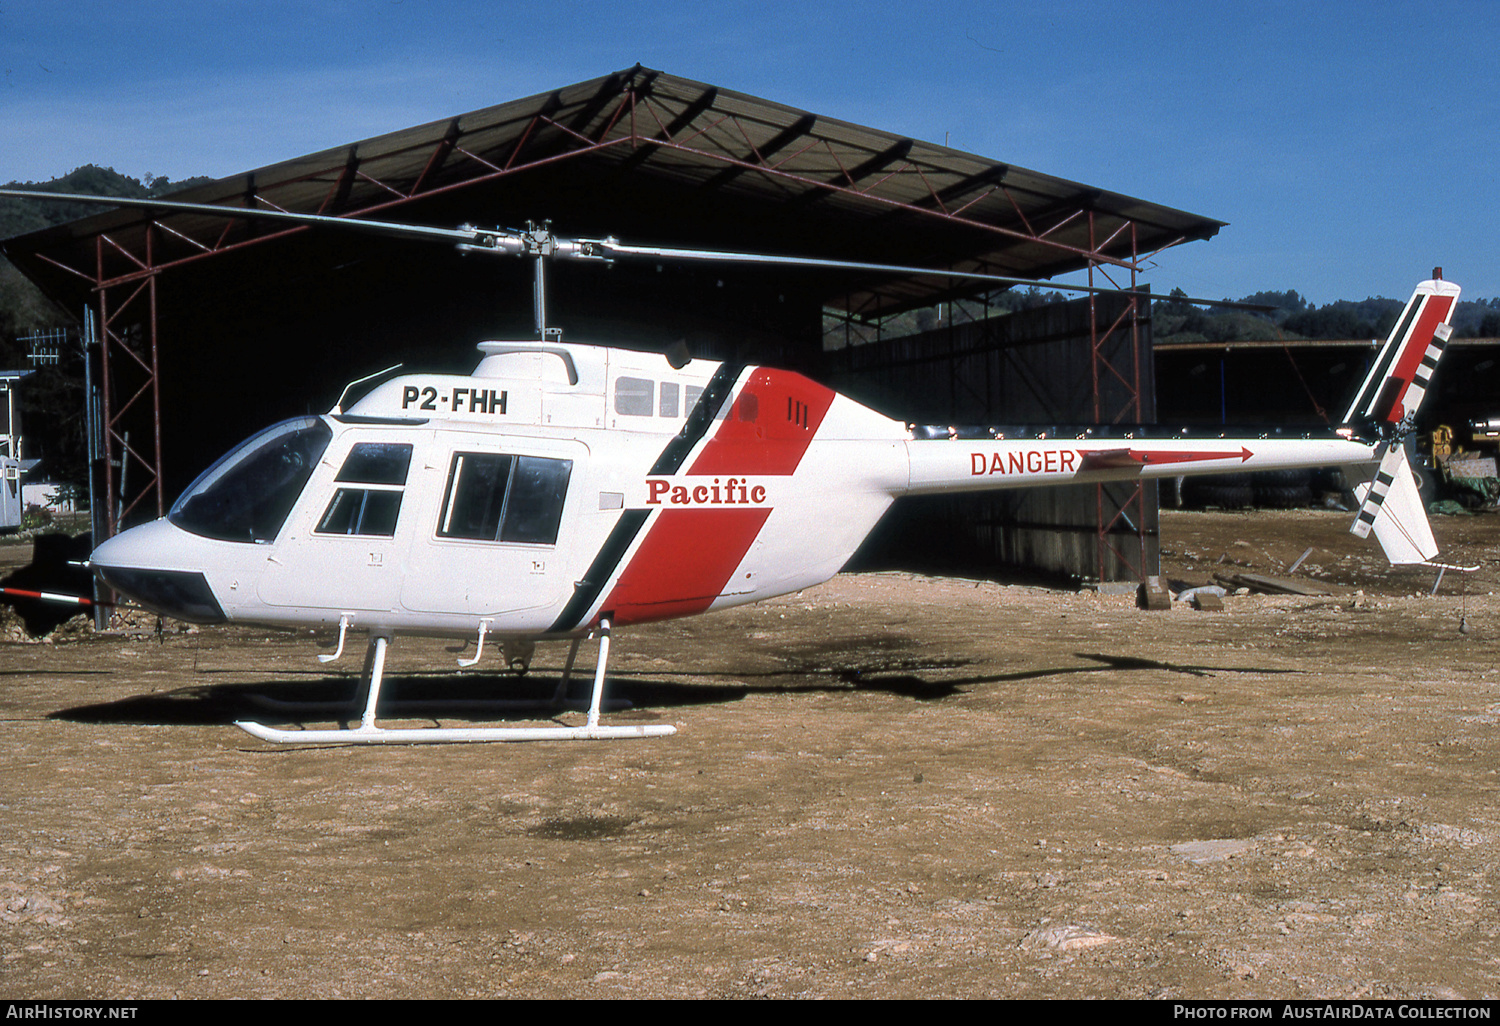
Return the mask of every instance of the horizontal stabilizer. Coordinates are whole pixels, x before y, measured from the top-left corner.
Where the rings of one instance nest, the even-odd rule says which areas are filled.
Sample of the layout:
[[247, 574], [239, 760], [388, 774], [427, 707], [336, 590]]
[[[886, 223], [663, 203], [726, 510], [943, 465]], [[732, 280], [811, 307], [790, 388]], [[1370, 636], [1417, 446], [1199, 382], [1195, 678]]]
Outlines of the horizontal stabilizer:
[[1387, 446], [1373, 480], [1356, 486], [1354, 491], [1362, 506], [1350, 532], [1363, 539], [1373, 532], [1390, 562], [1395, 565], [1429, 563], [1437, 556], [1438, 550], [1415, 479], [1409, 466], [1404, 448], [1399, 443]]

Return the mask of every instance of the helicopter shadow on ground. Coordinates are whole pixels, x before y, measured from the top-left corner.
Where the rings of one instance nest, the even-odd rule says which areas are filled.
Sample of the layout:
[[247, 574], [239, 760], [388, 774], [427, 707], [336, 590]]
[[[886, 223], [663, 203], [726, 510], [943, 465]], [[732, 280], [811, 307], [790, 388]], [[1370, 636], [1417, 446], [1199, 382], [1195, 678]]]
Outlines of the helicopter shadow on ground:
[[[49, 714], [50, 719], [102, 724], [167, 725], [227, 725], [246, 718], [264, 722], [340, 722], [357, 725], [363, 710], [364, 682], [355, 676], [323, 676], [294, 681], [272, 680], [223, 684], [197, 684], [158, 693], [63, 709]], [[635, 713], [741, 701], [752, 693], [847, 691], [854, 687], [885, 690], [921, 698], [938, 698], [953, 692], [943, 684], [907, 674], [890, 675], [873, 666], [868, 672], [856, 666], [837, 669], [801, 668], [751, 672], [679, 671], [610, 675], [604, 692], [605, 712], [618, 714], [622, 707]], [[586, 710], [592, 684], [592, 670], [575, 674], [569, 685], [565, 704], [560, 710], [550, 705], [561, 678], [561, 670], [545, 670], [521, 676], [513, 673], [388, 674], [383, 684], [379, 712], [381, 718], [504, 721], [533, 721]]]
[[[1226, 674], [1280, 674], [1302, 672], [1287, 668], [1177, 664], [1136, 657], [1075, 652], [1073, 665], [1037, 667], [999, 673], [963, 674], [973, 659], [903, 657], [894, 661], [888, 653], [847, 651], [839, 665], [793, 659], [792, 665], [771, 669], [654, 671], [649, 674], [611, 675], [605, 688], [606, 711], [618, 714], [621, 704], [636, 715], [653, 716], [653, 711], [736, 702], [752, 694], [879, 692], [923, 702], [940, 701], [971, 692], [974, 688], [1103, 673], [1162, 672], [1203, 678]], [[228, 725], [237, 721], [358, 723], [364, 698], [364, 683], [353, 675], [323, 675], [293, 682], [283, 680], [191, 685], [169, 691], [58, 710], [47, 718], [82, 723], [130, 725]], [[566, 707], [548, 707], [562, 676], [560, 668], [521, 675], [510, 673], [405, 674], [387, 676], [379, 709], [382, 718], [504, 721], [545, 719], [586, 709], [593, 673], [576, 673], [569, 685]], [[227, 669], [197, 671], [201, 674], [243, 672]]]
[[1044, 667], [969, 676], [951, 676], [952, 672], [975, 664], [973, 660], [936, 660], [916, 662], [898, 668], [887, 665], [828, 667], [808, 666], [740, 676], [772, 680], [777, 678], [822, 679], [827, 683], [749, 685], [745, 690], [766, 692], [863, 690], [878, 691], [922, 701], [935, 701], [966, 693], [980, 686], [1014, 684], [1081, 675], [1151, 671], [1205, 678], [1226, 674], [1279, 674], [1304, 672], [1290, 668], [1189, 665], [1136, 657], [1075, 652], [1074, 658], [1085, 661], [1078, 665]]
[[[195, 684], [169, 691], [55, 711], [48, 718], [91, 723], [170, 725], [226, 725], [243, 720], [292, 723], [333, 721], [357, 726], [365, 698], [365, 683], [354, 675], [323, 675], [295, 681], [271, 680], [217, 684]], [[560, 670], [520, 675], [508, 673], [387, 674], [383, 684], [379, 710], [381, 718], [465, 720], [538, 720], [587, 708], [593, 674], [574, 674], [561, 709], [550, 707], [562, 675]], [[687, 705], [743, 699], [744, 689], [725, 687], [690, 689], [684, 685], [610, 677], [605, 690], [605, 711], [626, 701], [638, 711], [652, 705]], [[639, 691], [641, 686], [651, 690], [651, 702]], [[202, 670], [198, 673], [243, 672], [232, 670]]]

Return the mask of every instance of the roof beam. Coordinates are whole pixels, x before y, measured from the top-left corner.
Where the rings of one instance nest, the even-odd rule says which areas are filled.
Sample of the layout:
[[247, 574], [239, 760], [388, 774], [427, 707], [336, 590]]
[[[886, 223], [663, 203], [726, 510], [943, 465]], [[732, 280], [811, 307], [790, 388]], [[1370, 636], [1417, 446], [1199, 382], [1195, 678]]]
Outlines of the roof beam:
[[934, 192], [930, 196], [914, 201], [913, 206], [933, 206], [950, 213], [949, 206], [961, 197], [987, 187], [998, 187], [1010, 170], [1009, 165], [997, 164], [984, 170]]
[[358, 146], [354, 145], [349, 147], [345, 165], [337, 180], [331, 195], [319, 210], [319, 214], [342, 209], [348, 202], [352, 187], [357, 177], [359, 165]]
[[712, 109], [719, 94], [718, 88], [709, 87], [659, 130], [650, 142], [643, 143], [616, 168], [616, 173], [633, 171], [661, 149], [657, 143], [672, 141], [704, 113]]
[[414, 196], [420, 193], [428, 180], [440, 171], [453, 151], [461, 134], [458, 117], [450, 121], [444, 136], [432, 153], [422, 171], [411, 187], [411, 194]]
[[[610, 103], [632, 91], [639, 97], [646, 93], [657, 74], [637, 66], [627, 71], [613, 74], [603, 79], [592, 97], [580, 105], [579, 109], [569, 120], [568, 127], [578, 136], [585, 136], [587, 127]], [[641, 77], [638, 84], [636, 80], [638, 73]]]
[[[873, 154], [851, 169], [841, 169], [840, 173], [826, 180], [823, 184], [836, 189], [851, 189], [858, 191], [858, 183], [888, 168], [893, 164], [906, 159], [915, 143], [912, 139], [903, 137], [881, 152]], [[798, 207], [817, 203], [834, 193], [825, 188], [814, 188], [793, 200], [788, 206]]]
[[698, 189], [707, 192], [718, 190], [757, 165], [764, 165], [769, 157], [811, 133], [817, 122], [817, 116], [810, 114], [805, 114], [762, 145], [752, 145], [751, 151], [733, 164], [704, 181]]

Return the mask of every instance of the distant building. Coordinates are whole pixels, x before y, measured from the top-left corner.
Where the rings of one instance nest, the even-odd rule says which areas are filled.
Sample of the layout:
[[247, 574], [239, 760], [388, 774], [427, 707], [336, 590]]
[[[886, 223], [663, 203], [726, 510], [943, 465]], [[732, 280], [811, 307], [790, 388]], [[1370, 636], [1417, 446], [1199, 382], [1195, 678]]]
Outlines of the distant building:
[[24, 508], [22, 485], [23, 473], [35, 465], [35, 461], [23, 461], [18, 395], [18, 383], [32, 371], [0, 371], [0, 530], [11, 530], [20, 526]]

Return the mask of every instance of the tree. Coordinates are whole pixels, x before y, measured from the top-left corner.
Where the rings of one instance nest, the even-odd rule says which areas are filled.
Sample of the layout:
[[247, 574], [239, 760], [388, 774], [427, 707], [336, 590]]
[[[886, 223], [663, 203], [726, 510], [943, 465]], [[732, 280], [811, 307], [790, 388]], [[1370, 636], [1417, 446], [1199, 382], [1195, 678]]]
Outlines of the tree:
[[[47, 298], [7, 260], [0, 258], [0, 342], [7, 342], [17, 336], [68, 326], [76, 322], [77, 312], [63, 310]], [[59, 178], [44, 182], [10, 182], [8, 187], [37, 191], [140, 198], [157, 195], [211, 179], [197, 178], [174, 184], [168, 178], [148, 175], [146, 184], [108, 168], [86, 164]], [[13, 197], [0, 197], [0, 238], [9, 238], [86, 217], [99, 212], [98, 205], [73, 202], [51, 202]], [[18, 367], [14, 352], [6, 353], [0, 348], [0, 360], [9, 357], [11, 361], [0, 366]]]

